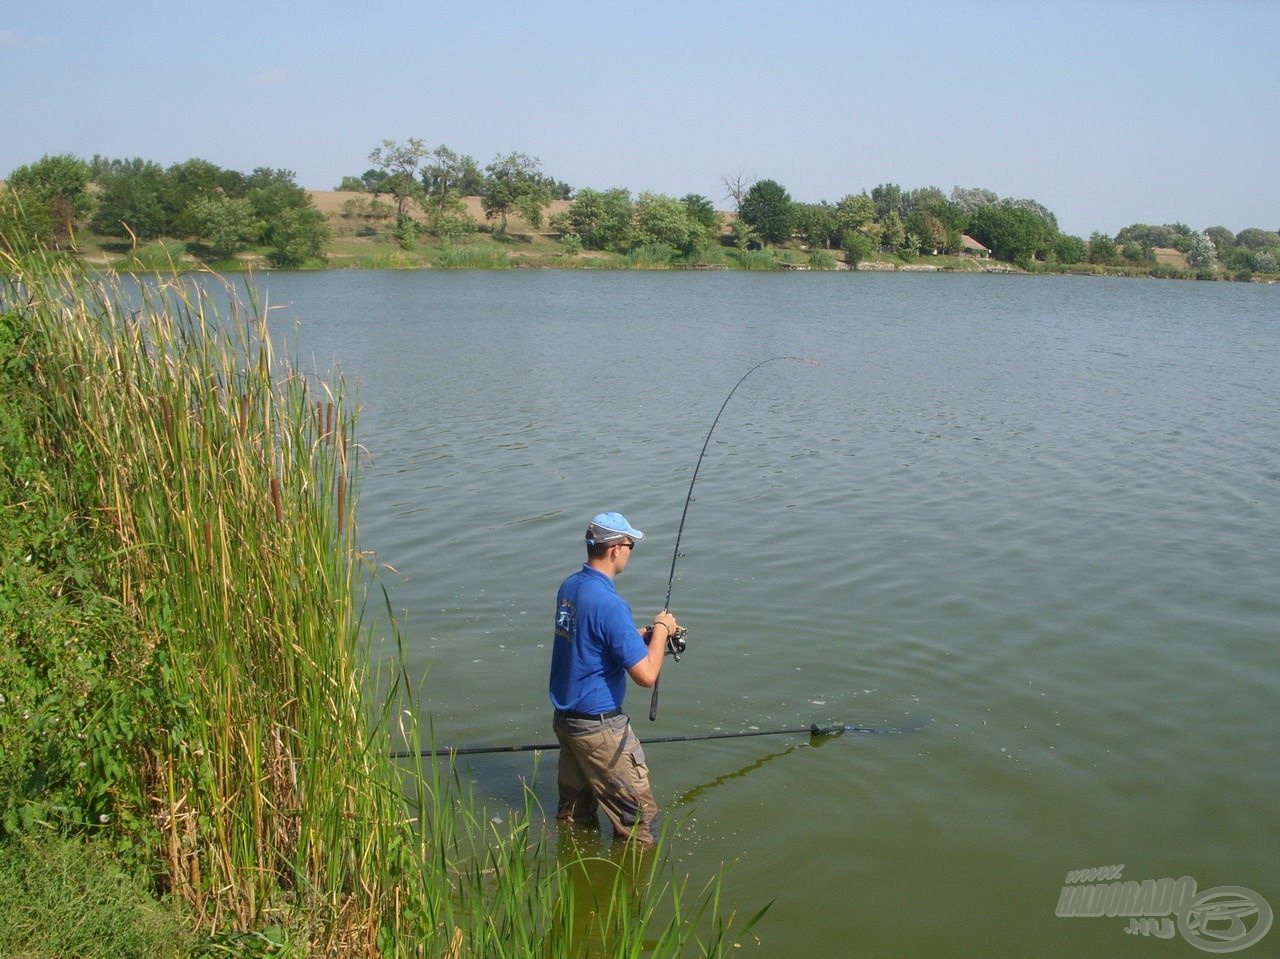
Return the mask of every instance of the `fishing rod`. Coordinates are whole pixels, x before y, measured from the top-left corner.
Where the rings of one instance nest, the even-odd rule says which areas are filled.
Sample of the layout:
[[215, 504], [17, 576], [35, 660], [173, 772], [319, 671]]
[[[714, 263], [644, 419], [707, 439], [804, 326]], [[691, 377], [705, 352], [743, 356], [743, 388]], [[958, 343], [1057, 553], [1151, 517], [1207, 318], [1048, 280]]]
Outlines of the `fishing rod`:
[[[783, 735], [809, 735], [811, 740], [839, 736], [847, 732], [870, 734], [895, 734], [909, 731], [916, 727], [876, 727], [832, 721], [823, 723], [816, 722], [807, 727], [800, 727], [700, 734], [680, 735], [639, 739], [642, 745]], [[443, 747], [419, 751], [397, 751], [390, 754], [391, 759], [399, 759], [444, 755], [455, 756], [557, 750], [561, 748], [559, 742], [533, 744], [465, 747]]]
[[[761, 361], [746, 371], [729, 391], [711, 424], [696, 462], [683, 508], [676, 536], [664, 603], [662, 612], [669, 611], [670, 602], [681, 539], [699, 472], [713, 434], [721, 416], [735, 393], [745, 380], [761, 367], [773, 362], [783, 360], [793, 360], [820, 366], [825, 365], [815, 360], [796, 356], [774, 356]], [[667, 650], [677, 662], [687, 647], [686, 637], [688, 632], [687, 628], [681, 627], [667, 639]], [[652, 690], [649, 717], [650, 721], [656, 721], [660, 676], [654, 683]]]

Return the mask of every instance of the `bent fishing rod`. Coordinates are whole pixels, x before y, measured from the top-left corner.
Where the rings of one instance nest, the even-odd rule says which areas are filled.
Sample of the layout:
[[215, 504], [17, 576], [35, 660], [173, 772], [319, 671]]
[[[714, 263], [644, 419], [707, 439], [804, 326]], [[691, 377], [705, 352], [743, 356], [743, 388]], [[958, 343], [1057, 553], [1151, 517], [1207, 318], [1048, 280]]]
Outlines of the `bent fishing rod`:
[[[882, 735], [913, 731], [919, 726], [887, 727], [877, 727], [832, 721], [822, 723], [816, 722], [807, 727], [681, 735], [639, 739], [642, 745], [783, 735], [808, 735], [813, 740], [837, 737], [847, 732]], [[454, 756], [560, 750], [560, 742], [515, 745], [458, 747], [446, 746], [427, 750], [391, 752], [390, 757], [396, 759], [439, 756], [443, 755]]]
[[[795, 356], [774, 356], [759, 362], [744, 373], [729, 392], [712, 422], [695, 465], [684, 504], [675, 541], [664, 603], [662, 612], [669, 611], [676, 566], [680, 554], [679, 550], [681, 538], [692, 500], [695, 485], [712, 436], [721, 417], [733, 396], [746, 379], [763, 366], [776, 361], [793, 360], [820, 366], [824, 365], [816, 360]], [[675, 634], [668, 637], [667, 650], [677, 662], [687, 647], [687, 628], [679, 627]], [[656, 721], [660, 675], [652, 687], [649, 721]]]

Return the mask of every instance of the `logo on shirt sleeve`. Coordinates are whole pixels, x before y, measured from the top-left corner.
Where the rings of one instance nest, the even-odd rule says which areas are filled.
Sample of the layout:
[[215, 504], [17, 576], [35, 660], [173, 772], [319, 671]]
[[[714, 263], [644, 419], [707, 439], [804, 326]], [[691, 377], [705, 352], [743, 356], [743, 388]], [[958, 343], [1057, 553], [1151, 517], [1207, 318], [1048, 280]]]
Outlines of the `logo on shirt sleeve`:
[[555, 635], [572, 643], [575, 628], [575, 622], [574, 607], [571, 601], [566, 600], [562, 603], [557, 611], [555, 622]]

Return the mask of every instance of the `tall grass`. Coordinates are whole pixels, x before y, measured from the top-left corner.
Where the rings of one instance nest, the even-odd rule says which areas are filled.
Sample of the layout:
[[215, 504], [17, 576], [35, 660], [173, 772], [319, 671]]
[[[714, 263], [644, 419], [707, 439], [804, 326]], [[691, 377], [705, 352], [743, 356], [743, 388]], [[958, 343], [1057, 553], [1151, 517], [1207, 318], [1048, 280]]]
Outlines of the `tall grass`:
[[758, 250], [742, 250], [732, 251], [731, 255], [737, 260], [738, 268], [746, 270], [773, 270], [778, 268], [776, 259], [772, 249], [760, 249]]
[[476, 808], [447, 767], [423, 761], [403, 769], [386, 757], [394, 718], [398, 741], [419, 742], [411, 711], [398, 712], [409, 686], [397, 679], [382, 706], [368, 702], [369, 581], [354, 533], [357, 468], [354, 400], [341, 381], [328, 384], [290, 364], [274, 342], [251, 285], [241, 295], [212, 274], [127, 281], [48, 261], [9, 261], [0, 309], [17, 313], [39, 347], [31, 384], [43, 400], [37, 428], [49, 462], [72, 464], [80, 477], [76, 515], [89, 532], [113, 542], [119, 601], [140, 634], [150, 683], [129, 757], [137, 788], [122, 791], [117, 825], [117, 838], [151, 848], [161, 890], [179, 898], [205, 934], [283, 927], [299, 955], [526, 956], [722, 954], [735, 918], [720, 909], [717, 883], [692, 893], [669, 878], [660, 853], [640, 869], [619, 867], [584, 895], [581, 877], [589, 858], [555, 855], [533, 797], [501, 834]]
[[382, 834], [350, 828], [394, 813], [376, 776], [361, 686], [355, 605], [358, 567], [353, 534], [353, 404], [345, 394], [283, 365], [265, 329], [265, 313], [222, 315], [195, 281], [170, 278], [133, 287], [57, 271], [26, 278], [35, 305], [30, 314], [49, 357], [39, 371], [50, 451], [98, 477], [78, 508], [118, 540], [120, 599], [151, 638], [161, 691], [139, 773], [162, 851], [166, 883], [209, 926], [227, 920], [248, 928], [281, 904], [282, 893], [303, 894], [327, 942], [377, 923], [377, 889], [363, 889], [369, 857], [383, 854]]
[[676, 255], [676, 250], [668, 244], [662, 243], [650, 243], [638, 247], [623, 255], [622, 262], [626, 268], [635, 269], [662, 269], [669, 268]]
[[510, 257], [505, 250], [487, 248], [482, 246], [469, 245], [447, 248], [434, 258], [434, 265], [439, 268], [452, 269], [501, 269], [511, 267]]

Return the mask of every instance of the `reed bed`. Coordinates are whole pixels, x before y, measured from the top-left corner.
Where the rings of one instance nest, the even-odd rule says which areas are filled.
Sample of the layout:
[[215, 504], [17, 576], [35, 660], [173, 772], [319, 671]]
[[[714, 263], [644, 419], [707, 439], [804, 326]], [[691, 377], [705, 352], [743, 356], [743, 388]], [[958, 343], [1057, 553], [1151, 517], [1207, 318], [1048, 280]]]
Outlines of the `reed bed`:
[[626, 268], [635, 269], [665, 269], [670, 267], [677, 253], [674, 247], [664, 243], [651, 243], [636, 248], [623, 256], [622, 263]]
[[354, 522], [357, 484], [356, 404], [346, 387], [297, 370], [274, 343], [250, 282], [240, 291], [211, 274], [126, 280], [44, 260], [11, 260], [0, 309], [18, 311], [40, 346], [33, 382], [44, 400], [38, 430], [50, 461], [73, 464], [79, 476], [78, 522], [114, 543], [119, 600], [146, 639], [150, 683], [129, 762], [139, 808], [119, 810], [117, 840], [149, 845], [161, 891], [180, 899], [205, 935], [286, 927], [296, 955], [474, 956], [719, 955], [729, 947], [734, 918], [719, 907], [718, 881], [692, 893], [673, 879], [662, 855], [613, 857], [590, 884], [581, 880], [602, 857], [569, 855], [548, 837], [533, 796], [501, 833], [476, 808], [448, 767], [424, 760], [404, 768], [388, 759], [388, 741], [420, 742], [408, 683], [393, 676], [385, 703], [369, 703], [370, 571], [361, 559]]
[[443, 249], [434, 259], [434, 266], [441, 269], [505, 269], [511, 267], [511, 260], [506, 250], [497, 250], [475, 245], [466, 245]]
[[760, 249], [756, 250], [742, 250], [734, 251], [733, 255], [737, 262], [738, 268], [746, 270], [773, 270], [778, 269], [778, 263], [774, 251], [770, 249]]

